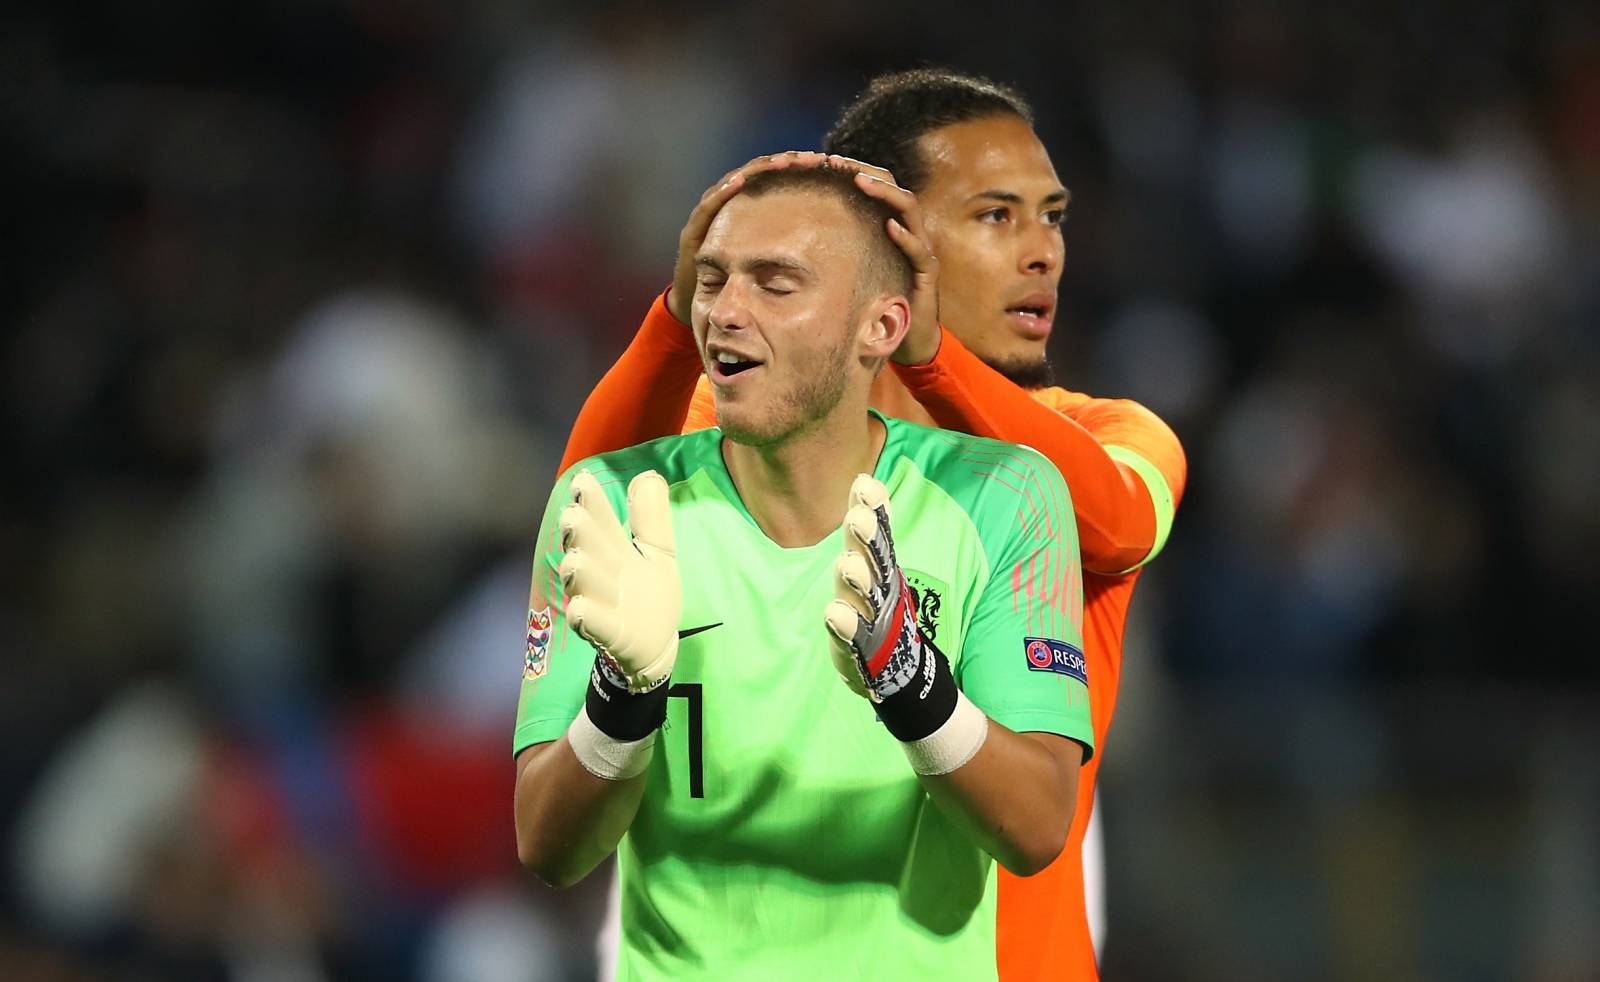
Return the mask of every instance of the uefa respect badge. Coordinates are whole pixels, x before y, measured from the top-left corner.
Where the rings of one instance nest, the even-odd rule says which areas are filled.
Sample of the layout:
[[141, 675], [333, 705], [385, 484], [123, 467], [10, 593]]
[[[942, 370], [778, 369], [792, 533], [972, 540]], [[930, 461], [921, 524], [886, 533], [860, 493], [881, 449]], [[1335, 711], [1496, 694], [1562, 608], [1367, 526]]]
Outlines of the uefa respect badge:
[[528, 614], [524, 676], [524, 680], [534, 680], [543, 676], [547, 671], [552, 621], [550, 608], [546, 606], [536, 610], [530, 609]]
[[1057, 640], [1042, 638], [1028, 637], [1023, 639], [1028, 670], [1032, 671], [1049, 672], [1066, 675], [1088, 685], [1086, 666], [1082, 652], [1074, 646]]

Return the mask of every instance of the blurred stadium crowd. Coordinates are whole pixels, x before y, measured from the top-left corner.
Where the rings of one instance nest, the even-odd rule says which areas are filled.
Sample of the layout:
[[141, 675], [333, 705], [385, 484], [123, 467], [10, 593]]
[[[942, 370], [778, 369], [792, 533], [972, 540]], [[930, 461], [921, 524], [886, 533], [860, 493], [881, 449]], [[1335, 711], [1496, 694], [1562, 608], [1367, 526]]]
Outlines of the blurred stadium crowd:
[[1142, 400], [1170, 422], [1188, 447], [1192, 482], [1169, 547], [1144, 579], [1103, 783], [1111, 884], [1106, 976], [1115, 979], [1600, 979], [1600, 698], [1592, 624], [1600, 590], [1600, 15], [1583, 2], [1158, 3], [949, 5], [405, 2], [23, 5], [0, 15], [5, 160], [0, 515], [0, 978], [537, 981], [591, 976], [598, 885], [555, 896], [517, 874], [512, 838], [510, 742], [533, 532], [576, 408], [669, 277], [679, 225], [707, 183], [758, 152], [814, 147], [839, 106], [876, 71], [935, 62], [985, 73], [1023, 88], [1072, 199], [1054, 362], [1067, 387]]

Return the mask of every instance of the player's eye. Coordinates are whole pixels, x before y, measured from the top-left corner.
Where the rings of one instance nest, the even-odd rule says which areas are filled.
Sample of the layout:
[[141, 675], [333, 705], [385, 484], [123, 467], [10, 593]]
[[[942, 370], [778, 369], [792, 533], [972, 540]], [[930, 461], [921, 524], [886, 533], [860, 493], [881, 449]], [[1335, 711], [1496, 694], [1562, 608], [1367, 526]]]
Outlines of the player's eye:
[[988, 224], [1000, 224], [1009, 220], [1009, 211], [1005, 208], [993, 208], [980, 213], [977, 217], [979, 221]]
[[793, 290], [782, 286], [767, 284], [761, 287], [765, 292], [772, 295], [783, 296], [791, 294]]
[[725, 281], [719, 278], [711, 278], [703, 278], [698, 281], [698, 287], [701, 292], [714, 292], [718, 290], [723, 286]]
[[1066, 217], [1066, 210], [1064, 209], [1053, 209], [1046, 212], [1043, 217], [1044, 224], [1051, 226], [1059, 226], [1065, 223]]

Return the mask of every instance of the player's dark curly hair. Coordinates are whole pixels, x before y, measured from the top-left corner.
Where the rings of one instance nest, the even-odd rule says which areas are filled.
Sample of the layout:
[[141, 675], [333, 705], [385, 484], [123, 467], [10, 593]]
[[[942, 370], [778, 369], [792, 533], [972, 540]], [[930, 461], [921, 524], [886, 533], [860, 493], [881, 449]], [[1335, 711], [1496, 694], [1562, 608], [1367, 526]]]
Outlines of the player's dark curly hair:
[[762, 171], [751, 176], [740, 190], [740, 196], [755, 198], [781, 191], [810, 191], [833, 195], [846, 206], [861, 228], [865, 252], [863, 256], [864, 265], [878, 286], [909, 297], [912, 288], [914, 272], [909, 259], [887, 234], [886, 220], [898, 217], [898, 212], [887, 204], [866, 194], [855, 183], [856, 169], [825, 164], [819, 167]]
[[924, 68], [877, 76], [846, 108], [823, 140], [824, 151], [858, 159], [889, 170], [901, 186], [919, 192], [925, 185], [929, 174], [916, 144], [924, 134], [948, 125], [1001, 115], [1014, 115], [1032, 126], [1033, 110], [1018, 91], [988, 79], [939, 68]]

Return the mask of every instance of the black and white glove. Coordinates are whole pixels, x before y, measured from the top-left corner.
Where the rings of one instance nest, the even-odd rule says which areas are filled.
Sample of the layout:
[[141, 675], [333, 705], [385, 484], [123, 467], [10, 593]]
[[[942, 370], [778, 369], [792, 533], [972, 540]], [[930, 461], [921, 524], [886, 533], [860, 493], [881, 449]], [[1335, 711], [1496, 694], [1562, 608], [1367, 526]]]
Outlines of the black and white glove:
[[897, 561], [890, 525], [888, 496], [883, 484], [863, 473], [852, 483], [844, 526], [844, 552], [834, 566], [835, 597], [824, 612], [835, 669], [852, 690], [870, 699], [889, 732], [905, 744], [918, 773], [943, 774], [961, 765], [977, 752], [987, 732], [987, 719], [957, 688], [948, 660], [922, 633], [916, 622], [916, 604], [906, 578]]

